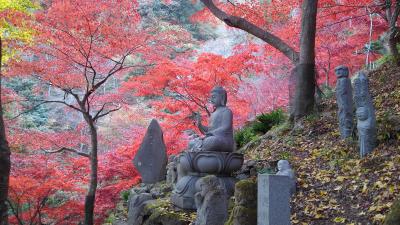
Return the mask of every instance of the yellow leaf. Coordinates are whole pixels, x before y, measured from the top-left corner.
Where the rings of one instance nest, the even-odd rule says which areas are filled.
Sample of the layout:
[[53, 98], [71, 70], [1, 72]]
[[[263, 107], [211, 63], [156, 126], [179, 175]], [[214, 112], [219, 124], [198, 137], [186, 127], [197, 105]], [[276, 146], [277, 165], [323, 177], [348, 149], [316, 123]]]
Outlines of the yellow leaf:
[[381, 214], [377, 214], [373, 217], [373, 221], [375, 222], [379, 221], [383, 221], [385, 218], [385, 216]]
[[333, 221], [337, 223], [343, 223], [347, 220], [345, 218], [341, 217], [336, 217], [336, 219], [335, 217]]
[[347, 178], [344, 176], [338, 176], [336, 179], [337, 181], [342, 182]]
[[386, 184], [380, 181], [376, 181], [378, 182], [375, 182], [374, 186], [380, 189], [386, 188], [388, 186]]

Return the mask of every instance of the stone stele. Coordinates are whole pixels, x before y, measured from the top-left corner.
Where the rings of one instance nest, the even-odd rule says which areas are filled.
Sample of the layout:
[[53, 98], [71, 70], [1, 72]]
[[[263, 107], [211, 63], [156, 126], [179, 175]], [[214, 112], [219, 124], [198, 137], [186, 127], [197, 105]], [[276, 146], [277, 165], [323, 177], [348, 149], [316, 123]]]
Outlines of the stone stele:
[[278, 175], [262, 174], [258, 174], [258, 192], [257, 215], [257, 225], [290, 225], [290, 198], [291, 194], [290, 193], [291, 179], [287, 176]]
[[139, 172], [142, 178], [142, 183], [155, 183], [164, 180], [166, 175], [166, 167], [168, 160], [166, 151], [166, 147], [163, 138], [163, 133], [160, 126], [157, 121], [158, 120], [153, 119], [150, 124], [143, 140], [138, 151], [135, 156], [133, 162], [136, 168]]
[[341, 136], [344, 139], [352, 135], [353, 126], [353, 119], [354, 115], [353, 110], [354, 106], [353, 105], [353, 93], [351, 84], [351, 80], [349, 78], [349, 72], [348, 67], [344, 66], [339, 66], [335, 68], [335, 72], [337, 77], [336, 90], [336, 96], [338, 108], [339, 129]]

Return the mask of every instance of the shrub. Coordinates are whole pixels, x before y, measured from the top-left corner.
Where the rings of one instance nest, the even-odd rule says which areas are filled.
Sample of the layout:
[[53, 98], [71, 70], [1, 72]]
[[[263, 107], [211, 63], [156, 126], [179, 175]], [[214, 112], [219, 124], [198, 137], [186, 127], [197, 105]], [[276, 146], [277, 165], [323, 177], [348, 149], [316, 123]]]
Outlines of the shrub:
[[256, 120], [242, 128], [236, 131], [234, 137], [238, 148], [242, 147], [251, 141], [257, 139], [260, 135], [264, 134], [269, 131], [272, 127], [280, 124], [285, 121], [285, 117], [284, 113], [282, 109], [278, 109], [278, 110], [271, 111], [270, 113], [264, 113], [256, 117]]
[[256, 118], [257, 120], [252, 126], [255, 133], [258, 133], [263, 134], [269, 131], [272, 127], [281, 123], [285, 121], [285, 117], [284, 113], [282, 109], [278, 109], [276, 110], [270, 112], [270, 113], [258, 115]]

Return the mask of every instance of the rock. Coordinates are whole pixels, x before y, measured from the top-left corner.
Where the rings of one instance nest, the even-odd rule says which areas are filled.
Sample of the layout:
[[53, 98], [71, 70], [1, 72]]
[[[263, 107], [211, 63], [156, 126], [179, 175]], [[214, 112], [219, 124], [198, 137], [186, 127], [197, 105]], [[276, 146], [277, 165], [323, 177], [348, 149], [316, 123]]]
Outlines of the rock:
[[195, 199], [197, 210], [197, 216], [196, 220], [195, 225], [224, 225], [227, 218], [228, 210], [228, 201], [226, 196], [225, 191], [217, 177], [213, 175], [208, 176], [204, 177], [199, 180], [200, 191], [195, 194]]
[[257, 181], [250, 179], [246, 180], [242, 180], [235, 184], [235, 204], [232, 211], [229, 219], [225, 225], [257, 225]]
[[135, 156], [133, 162], [136, 168], [139, 172], [142, 178], [142, 183], [155, 183], [161, 181], [165, 179], [166, 171], [167, 160], [166, 147], [164, 143], [163, 137], [163, 133], [160, 126], [157, 121], [158, 120], [153, 119], [150, 124], [148, 128], [144, 138], [138, 151]]
[[387, 214], [384, 222], [383, 225], [399, 225], [400, 223], [400, 199], [399, 199], [395, 201], [390, 210], [388, 214]]
[[351, 82], [349, 78], [349, 72], [348, 67], [344, 66], [339, 66], [335, 68], [335, 72], [337, 77], [336, 90], [336, 96], [338, 108], [338, 114], [340, 133], [343, 139], [351, 137], [353, 129], [353, 111], [354, 106], [353, 105], [353, 96]]
[[153, 200], [153, 198], [151, 194], [147, 193], [143, 193], [139, 194], [135, 194], [131, 196], [130, 197], [129, 201], [128, 220], [128, 225], [141, 225], [143, 220], [143, 217], [142, 212], [145, 206], [148, 202], [148, 201]]

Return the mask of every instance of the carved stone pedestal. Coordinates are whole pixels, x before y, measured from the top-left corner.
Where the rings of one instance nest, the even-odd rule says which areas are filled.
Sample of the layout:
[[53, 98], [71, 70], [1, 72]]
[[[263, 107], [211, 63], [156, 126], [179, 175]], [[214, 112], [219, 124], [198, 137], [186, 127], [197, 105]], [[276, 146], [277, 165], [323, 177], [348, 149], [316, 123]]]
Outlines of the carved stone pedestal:
[[196, 209], [194, 198], [195, 193], [199, 191], [200, 189], [198, 182], [199, 179], [208, 175], [214, 175], [218, 177], [221, 184], [225, 189], [227, 197], [234, 195], [234, 188], [236, 179], [231, 176], [232, 173], [240, 169], [243, 163], [243, 155], [241, 154], [229, 152], [213, 152], [209, 151], [193, 152], [186, 151], [180, 154], [178, 163], [180, 168], [181, 173], [184, 173], [179, 178], [171, 197], [172, 204], [184, 209]]

